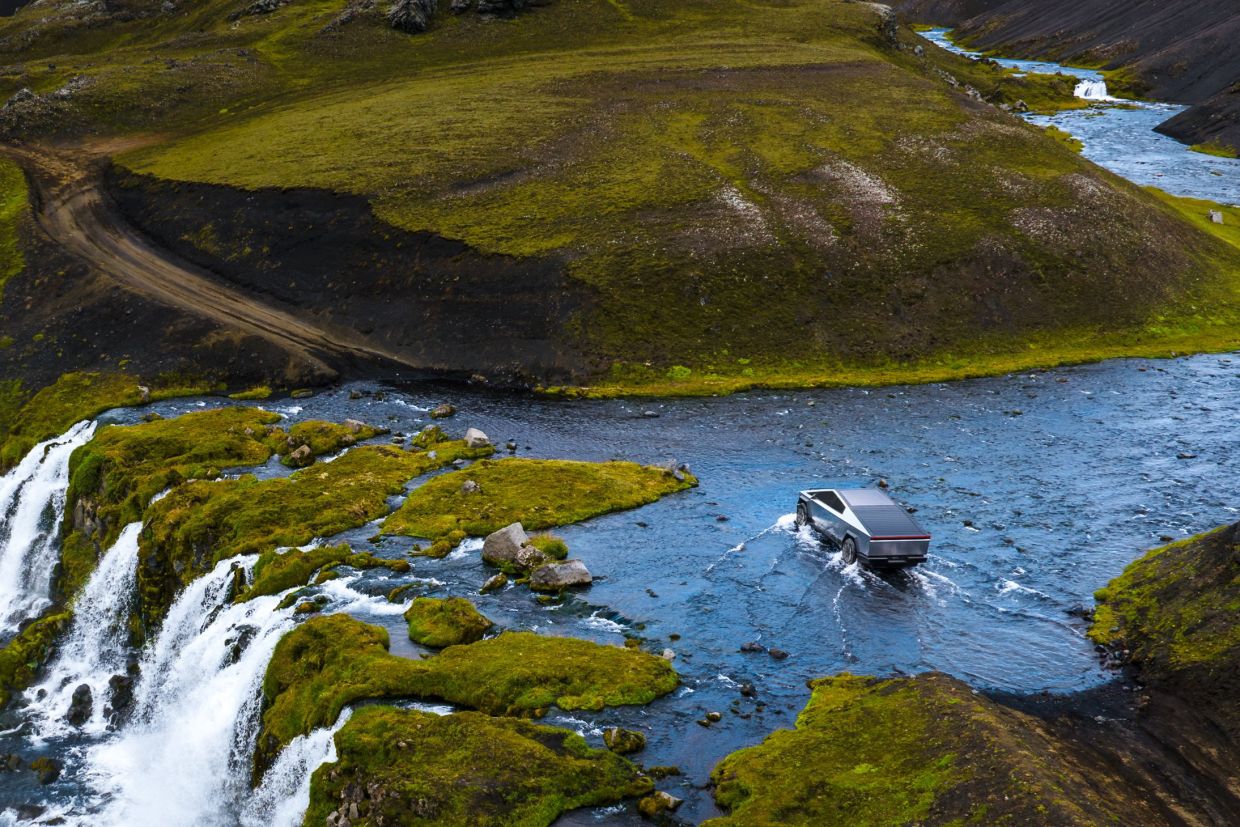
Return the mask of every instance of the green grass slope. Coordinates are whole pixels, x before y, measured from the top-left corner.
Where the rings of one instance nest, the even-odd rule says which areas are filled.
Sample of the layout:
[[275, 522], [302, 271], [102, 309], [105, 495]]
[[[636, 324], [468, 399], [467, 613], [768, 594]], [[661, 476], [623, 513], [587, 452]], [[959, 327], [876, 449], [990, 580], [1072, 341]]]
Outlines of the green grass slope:
[[[311, 187], [367, 197], [378, 217], [400, 229], [440, 234], [485, 253], [554, 260], [594, 298], [563, 324], [562, 336], [580, 346], [595, 392], [732, 390], [742, 386], [931, 379], [1130, 353], [1154, 354], [1240, 345], [1236, 291], [1240, 254], [1156, 199], [1087, 163], [1061, 142], [976, 98], [1057, 106], [1071, 91], [969, 63], [931, 48], [919, 57], [910, 32], [888, 38], [872, 5], [825, 0], [683, 2], [560, 0], [507, 20], [440, 12], [426, 34], [404, 35], [364, 10], [342, 23], [343, 0], [298, 0], [270, 14], [228, 18], [244, 4], [218, 1], [167, 14], [142, 4], [128, 19], [87, 26], [61, 5], [62, 16], [22, 13], [0, 28], [0, 43], [23, 44], [22, 81], [49, 100], [42, 129], [71, 132], [87, 122], [120, 132], [161, 132], [160, 139], [119, 159], [132, 170], [162, 178], [250, 189]], [[68, 84], [74, 88], [66, 105], [47, 94]]]

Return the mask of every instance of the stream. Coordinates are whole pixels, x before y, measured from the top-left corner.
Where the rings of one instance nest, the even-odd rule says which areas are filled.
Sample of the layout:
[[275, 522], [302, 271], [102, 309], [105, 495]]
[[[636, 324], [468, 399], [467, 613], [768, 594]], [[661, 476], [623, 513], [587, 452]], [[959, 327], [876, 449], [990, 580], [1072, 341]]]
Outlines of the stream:
[[[715, 813], [705, 782], [718, 758], [792, 722], [807, 698], [806, 679], [842, 671], [891, 675], [942, 669], [990, 690], [1069, 692], [1107, 681], [1075, 611], [1145, 548], [1235, 520], [1240, 432], [1233, 427], [1240, 358], [1206, 355], [1170, 361], [1121, 360], [1090, 366], [926, 386], [745, 394], [719, 399], [583, 401], [543, 400], [433, 384], [402, 388], [350, 385], [306, 399], [266, 403], [291, 420], [359, 418], [407, 434], [422, 428], [432, 405], [448, 399], [460, 409], [449, 428], [479, 427], [500, 443], [513, 438], [518, 456], [689, 462], [702, 485], [635, 511], [607, 515], [558, 531], [599, 580], [558, 606], [543, 606], [521, 587], [477, 596], [488, 572], [471, 540], [444, 560], [417, 559], [407, 575], [377, 569], [322, 585], [331, 608], [389, 628], [395, 654], [416, 656], [397, 605], [382, 598], [393, 586], [416, 579], [430, 595], [468, 595], [498, 626], [621, 643], [626, 634], [641, 637], [650, 651], [673, 648], [684, 686], [648, 707], [547, 716], [599, 743], [602, 727], [615, 724], [643, 729], [651, 738], [643, 762], [680, 765], [687, 773], [668, 789], [687, 800], [679, 815], [695, 821]], [[152, 647], [141, 653], [117, 652], [106, 630], [73, 629], [58, 659], [0, 735], [0, 752], [53, 753], [67, 763], [61, 781], [40, 789], [29, 774], [0, 774], [0, 802], [40, 801], [74, 824], [296, 824], [306, 799], [306, 774], [331, 753], [327, 730], [293, 745], [257, 796], [245, 785], [257, 724], [259, 683], [274, 644], [296, 620], [272, 598], [222, 608], [228, 572], [224, 566], [186, 589]], [[934, 534], [931, 559], [918, 569], [882, 576], [842, 565], [837, 552], [793, 525], [796, 491], [834, 481], [868, 486], [883, 478]], [[74, 687], [83, 682], [101, 687], [128, 657], [141, 661], [131, 719], [116, 730], [99, 712], [79, 730], [62, 721]], [[133, 526], [105, 556], [87, 592], [94, 618], [114, 617], [131, 595]], [[387, 556], [404, 556], [413, 541], [394, 537], [372, 545], [373, 523], [337, 537]], [[637, 823], [631, 809], [570, 814], [562, 824]], [[211, 397], [150, 405], [164, 417], [234, 402]], [[738, 651], [749, 640], [790, 652], [786, 661]], [[33, 462], [5, 477], [58, 478]], [[135, 422], [145, 410], [112, 411], [99, 422]], [[240, 659], [226, 655], [243, 626], [250, 640]], [[47, 527], [64, 500], [45, 488]], [[726, 716], [708, 729], [696, 722], [709, 710]], [[754, 683], [757, 698], [741, 697], [743, 682]], [[259, 475], [288, 473], [272, 462]]]
[[[1046, 115], [1029, 113], [1023, 116], [1031, 123], [1041, 126], [1055, 126], [1079, 139], [1084, 145], [1082, 155], [1091, 161], [1139, 185], [1156, 187], [1174, 195], [1240, 206], [1240, 159], [1223, 158], [1192, 151], [1184, 144], [1154, 131], [1155, 127], [1185, 110], [1185, 106], [1168, 103], [1129, 100], [1110, 96], [1103, 75], [1097, 71], [1041, 61], [996, 59], [996, 63], [1023, 73], [1063, 74], [1077, 78], [1076, 96], [1091, 102], [1088, 107]], [[950, 39], [951, 29], [936, 28], [921, 32], [922, 36], [946, 50], [972, 58], [981, 58], [984, 54], [958, 46]]]
[[[650, 740], [640, 762], [680, 766], [685, 774], [659, 785], [686, 801], [677, 816], [692, 822], [717, 814], [706, 783], [717, 760], [792, 723], [808, 696], [806, 680], [843, 671], [890, 676], [940, 669], [992, 691], [1070, 693], [1110, 680], [1084, 634], [1092, 594], [1146, 548], [1237, 520], [1240, 431], [1235, 425], [1240, 356], [1204, 355], [1166, 361], [1126, 360], [952, 383], [889, 388], [745, 393], [726, 398], [598, 401], [542, 399], [432, 383], [395, 387], [357, 382], [304, 399], [258, 403], [289, 420], [356, 418], [407, 435], [422, 429], [434, 404], [450, 400], [460, 411], [446, 429], [482, 428], [498, 445], [515, 440], [519, 457], [688, 462], [702, 485], [635, 511], [611, 514], [558, 530], [597, 578], [593, 587], [546, 606], [521, 587], [479, 596], [488, 571], [471, 539], [443, 560], [417, 558], [407, 574], [371, 569], [322, 584], [327, 609], [387, 627], [395, 654], [417, 658], [424, 650], [408, 640], [400, 605], [383, 597], [397, 585], [416, 581], [424, 594], [469, 597], [497, 626], [620, 644], [633, 635], [651, 652], [672, 648], [683, 686], [647, 707], [550, 714], [545, 722], [575, 729], [597, 746], [607, 725], [642, 729]], [[37, 822], [79, 825], [254, 825], [292, 827], [300, 822], [313, 769], [333, 757], [332, 728], [316, 731], [285, 748], [257, 791], [249, 788], [249, 761], [257, 735], [261, 681], [274, 646], [298, 620], [277, 596], [226, 605], [230, 561], [195, 581], [177, 599], [157, 637], [142, 651], [128, 651], [122, 627], [134, 597], [137, 522], [107, 551], [78, 602], [76, 619], [40, 682], [0, 718], [0, 754], [52, 755], [65, 763], [59, 780], [42, 787], [29, 771], [0, 772], [0, 825]], [[114, 411], [39, 446], [0, 482], [0, 640], [46, 605], [63, 513], [69, 456], [97, 427], [239, 403], [211, 396]], [[1001, 61], [1022, 71], [1064, 71], [1077, 76], [1089, 109], [1028, 119], [1056, 125], [1084, 140], [1086, 157], [1143, 185], [1217, 201], [1240, 202], [1240, 162], [1200, 155], [1150, 130], [1177, 107], [1112, 100], [1098, 73], [1027, 61]], [[872, 485], [882, 480], [934, 535], [930, 557], [922, 567], [880, 576], [841, 562], [839, 554], [793, 523], [797, 490], [831, 484]], [[414, 541], [393, 536], [372, 544], [373, 523], [332, 538], [383, 556], [404, 557]], [[570, 813], [561, 825], [641, 824], [632, 804]], [[76, 687], [89, 685], [97, 702], [80, 726], [65, 721]], [[102, 701], [119, 687], [132, 694], [129, 716], [117, 719]], [[784, 660], [740, 650], [749, 641], [789, 652]], [[290, 473], [273, 461], [252, 471], [262, 477]], [[720, 724], [698, 725], [709, 710], [724, 713]], [[925, 35], [956, 52], [941, 29]]]

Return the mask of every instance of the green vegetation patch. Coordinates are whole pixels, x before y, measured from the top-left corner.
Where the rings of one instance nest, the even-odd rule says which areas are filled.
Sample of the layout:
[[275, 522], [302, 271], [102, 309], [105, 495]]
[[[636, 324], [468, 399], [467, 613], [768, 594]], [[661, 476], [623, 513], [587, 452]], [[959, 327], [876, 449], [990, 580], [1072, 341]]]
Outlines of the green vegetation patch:
[[561, 813], [580, 807], [605, 805], [648, 792], [652, 785], [630, 762], [605, 750], [592, 749], [577, 733], [520, 720], [465, 712], [442, 716], [373, 705], [356, 711], [335, 737], [338, 761], [321, 766], [312, 776], [310, 805], [304, 823], [322, 825], [333, 812], [348, 812], [355, 803], [365, 815], [350, 822], [357, 825], [430, 823], [466, 827], [512, 825], [539, 827], [553, 823]]
[[312, 420], [293, 424], [286, 433], [283, 429], [277, 429], [271, 433], [273, 449], [281, 455], [283, 464], [292, 467], [302, 467], [313, 463], [315, 457], [335, 452], [388, 431], [383, 428], [375, 427], [353, 420], [341, 423]]
[[[75, 423], [95, 416], [111, 408], [140, 404], [145, 398], [135, 377], [114, 373], [68, 373], [61, 376], [56, 383], [40, 390], [27, 400], [9, 422], [7, 436], [0, 448], [0, 470], [5, 470], [18, 462], [36, 444], [64, 433]], [[182, 386], [153, 389], [148, 397], [152, 400], [206, 392], [206, 387]]]
[[679, 679], [669, 663], [647, 653], [570, 638], [543, 637], [530, 633], [512, 633], [466, 645], [450, 646], [434, 657], [419, 661], [389, 655], [387, 631], [338, 613], [309, 619], [285, 636], [278, 644], [264, 681], [265, 708], [257, 755], [259, 771], [293, 738], [334, 722], [345, 705], [368, 698], [409, 697], [443, 701], [497, 715], [536, 716], [555, 704], [564, 709], [601, 709], [607, 706], [647, 703], [675, 689]]
[[526, 632], [509, 632], [466, 646], [450, 647], [427, 662], [429, 673], [420, 693], [497, 715], [537, 715], [554, 705], [566, 710], [580, 709], [599, 710], [608, 706], [645, 704], [674, 690], [680, 680], [671, 665], [662, 658], [637, 650], [603, 645], [573, 638], [548, 637]]
[[275, 595], [295, 587], [305, 585], [317, 573], [316, 583], [323, 582], [336, 567], [343, 565], [358, 569], [386, 568], [398, 571], [409, 571], [409, 561], [382, 558], [366, 553], [355, 553], [347, 543], [333, 546], [319, 546], [304, 550], [293, 548], [281, 551], [273, 549], [263, 552], [254, 566], [251, 583], [239, 592], [235, 599], [240, 603], [261, 596]]
[[21, 272], [25, 265], [24, 257], [20, 244], [20, 221], [28, 210], [28, 200], [26, 180], [20, 167], [9, 159], [0, 157], [0, 301], [3, 297], [5, 284], [12, 277]]
[[1225, 144], [1219, 141], [1210, 141], [1208, 142], [1192, 145], [1190, 149], [1196, 152], [1213, 156], [1234, 159], [1240, 156], [1236, 148], [1228, 144]]
[[406, 451], [394, 446], [359, 446], [334, 461], [305, 468], [286, 478], [263, 480], [247, 475], [235, 480], [189, 483], [176, 489], [148, 510], [148, 520], [141, 539], [139, 582], [143, 620], [149, 625], [161, 618], [176, 594], [196, 577], [210, 570], [218, 561], [241, 554], [256, 554], [282, 547], [301, 547], [318, 537], [327, 537], [385, 515], [388, 510], [388, 498], [400, 494], [408, 480], [461, 458], [484, 456], [492, 449], [470, 449], [461, 441], [436, 444], [434, 458], [427, 451]]
[[445, 599], [421, 597], [415, 599], [404, 615], [407, 622], [410, 639], [422, 645], [438, 648], [456, 645], [473, 643], [479, 640], [494, 624], [477, 610], [471, 601], [459, 597]]
[[51, 656], [56, 638], [68, 629], [73, 616], [69, 611], [54, 611], [30, 623], [0, 650], [0, 708], [7, 704], [12, 694], [28, 687]]
[[723, 759], [712, 772], [715, 799], [730, 814], [705, 823], [712, 826], [761, 824], [834, 825], [858, 827], [917, 824], [1111, 824], [1114, 812], [1128, 812], [1134, 824], [1158, 818], [1133, 798], [1127, 780], [1074, 754], [1076, 746], [1059, 742], [1036, 719], [990, 701], [958, 680], [933, 672], [914, 678], [885, 680], [845, 675], [811, 681], [812, 695], [793, 730], [777, 730], [756, 746], [743, 749]]
[[[514, 522], [521, 522], [526, 529], [537, 530], [581, 521], [598, 515], [651, 503], [666, 495], [692, 487], [698, 482], [691, 475], [682, 473], [682, 480], [666, 469], [625, 462], [600, 463], [516, 458], [478, 462], [469, 468], [431, 479], [413, 491], [401, 508], [384, 522], [383, 532], [438, 539], [457, 529], [473, 536], [483, 536]], [[481, 487], [477, 492], [462, 492], [462, 484], [471, 479]]]
[[1222, 718], [1233, 733], [1240, 733], [1240, 714], [1235, 703], [1240, 681], [1240, 523], [1148, 551], [1095, 595], [1097, 603], [1090, 638], [1115, 650], [1129, 650], [1131, 659], [1145, 678], [1187, 695]]

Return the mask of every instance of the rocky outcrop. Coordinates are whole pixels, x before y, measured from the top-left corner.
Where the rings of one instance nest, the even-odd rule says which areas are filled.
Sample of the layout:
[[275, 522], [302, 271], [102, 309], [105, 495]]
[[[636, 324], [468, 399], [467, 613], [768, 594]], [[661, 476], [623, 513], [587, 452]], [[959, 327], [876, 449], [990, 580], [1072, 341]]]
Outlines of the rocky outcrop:
[[548, 562], [533, 570], [529, 579], [530, 588], [536, 591], [547, 592], [558, 592], [570, 588], [587, 586], [592, 583], [592, 576], [583, 562], [579, 560], [569, 560], [560, 562]]
[[437, 9], [437, 0], [397, 0], [390, 7], [387, 13], [387, 21], [395, 29], [410, 33], [420, 33], [427, 29]]

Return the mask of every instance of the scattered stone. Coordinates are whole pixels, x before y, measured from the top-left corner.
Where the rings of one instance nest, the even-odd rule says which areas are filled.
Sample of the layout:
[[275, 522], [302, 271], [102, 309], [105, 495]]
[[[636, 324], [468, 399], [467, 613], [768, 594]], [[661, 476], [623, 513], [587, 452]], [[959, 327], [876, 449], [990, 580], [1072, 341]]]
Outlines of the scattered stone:
[[884, 479], [880, 479], [878, 482], [878, 487], [881, 489], [888, 489], [890, 484]]
[[467, 495], [480, 493], [482, 489], [480, 485], [475, 480], [466, 480], [461, 487], [461, 493]]
[[550, 562], [540, 567], [531, 574], [529, 581], [530, 588], [536, 591], [559, 591], [566, 588], [573, 587], [588, 586], [593, 582], [593, 578], [583, 562], [579, 560], [568, 560], [561, 562]]
[[643, 416], [647, 418], [657, 418], [661, 416], [658, 412], [651, 410], [647, 410], [643, 412]]
[[509, 440], [506, 444], [506, 449], [511, 453], [516, 453], [518, 446], [515, 441]]
[[655, 791], [655, 792], [639, 800], [638, 805], [639, 812], [646, 818], [654, 819], [667, 812], [675, 811], [682, 804], [682, 799], [677, 798], [664, 791]]
[[739, 651], [743, 653], [761, 653], [766, 651], [765, 647], [755, 642], [746, 642], [740, 646]]
[[291, 392], [290, 397], [293, 399], [302, 399], [309, 398], [314, 396], [314, 391], [310, 389], [296, 389]]
[[59, 760], [48, 757], [40, 757], [30, 763], [30, 768], [36, 772], [40, 785], [47, 785], [55, 782], [60, 776], [63, 765]]
[[1212, 223], [1220, 225], [1224, 224], [1224, 216], [1222, 212], [1217, 210], [1211, 210], [1209, 213], [1209, 218]]
[[139, 398], [140, 404], [148, 404], [151, 400], [151, 392], [148, 386], [138, 386]]
[[745, 682], [741, 684], [739, 691], [741, 695], [748, 698], [753, 698], [757, 696], [756, 689], [752, 683], [748, 682]]
[[351, 390], [348, 395], [349, 400], [357, 401], [363, 398], [362, 392], [355, 390]]
[[466, 431], [464, 437], [467, 447], [474, 449], [479, 448], [484, 448], [490, 446], [491, 442], [485, 433], [475, 428], [471, 428]]
[[508, 579], [507, 575], [501, 572], [491, 577], [485, 582], [479, 592], [485, 594], [494, 592], [504, 588], [508, 583]]
[[300, 615], [316, 613], [320, 611], [321, 609], [320, 605], [314, 601], [307, 600], [298, 604], [295, 609], [295, 613]]
[[662, 466], [665, 471], [678, 481], [684, 481], [685, 478], [683, 470], [684, 466], [674, 460], [671, 460]]
[[366, 427], [364, 423], [358, 420], [349, 418], [344, 420], [343, 424], [348, 428], [351, 433], [356, 435]]
[[1177, 455], [1177, 459], [1185, 460], [1197, 458], [1197, 454], [1189, 452], [1178, 452]]
[[550, 561], [550, 558], [540, 550], [531, 545], [525, 545], [520, 548], [517, 553], [514, 561], [517, 567], [523, 571], [532, 571], [542, 566]]
[[388, 23], [395, 29], [409, 33], [420, 33], [426, 31], [437, 8], [437, 0], [396, 0], [389, 9], [387, 16]]
[[442, 403], [434, 408], [429, 414], [432, 419], [442, 419], [449, 418], [455, 415], [457, 411], [455, 407], [448, 403]]
[[93, 695], [90, 685], [83, 683], [76, 688], [72, 695], [70, 706], [65, 716], [66, 720], [74, 726], [80, 727], [90, 720], [93, 709]]
[[1170, 543], [1174, 541], [1175, 537], [1171, 535], [1164, 534], [1159, 536], [1159, 541], [1163, 543]]
[[645, 748], [647, 741], [646, 737], [643, 733], [618, 727], [610, 727], [603, 732], [603, 739], [606, 747], [613, 752], [622, 755], [632, 754]]
[[783, 660], [789, 657], [789, 653], [781, 649], [772, 647], [767, 651], [770, 657], [776, 660]]
[[455, 15], [459, 15], [469, 11], [473, 4], [473, 0], [452, 0], [449, 7], [450, 12]]
[[677, 654], [670, 648], [666, 648], [661, 652], [661, 657], [665, 660], [670, 662], [675, 660]]
[[646, 588], [646, 593], [652, 598], [658, 598], [658, 594], [654, 590], [650, 588]]
[[489, 564], [497, 566], [515, 563], [516, 557], [519, 550], [528, 544], [529, 540], [528, 536], [520, 523], [513, 523], [492, 533], [485, 538], [482, 553], [483, 561]]
[[312, 451], [309, 445], [301, 445], [289, 455], [289, 463], [298, 467], [310, 464], [313, 460]]
[[16, 753], [10, 753], [0, 757], [0, 771], [8, 771], [10, 772], [18, 770], [21, 766], [22, 760], [21, 756]]
[[722, 720], [722, 714], [715, 711], [711, 711], [706, 714], [706, 719], [713, 723], [716, 723]]

